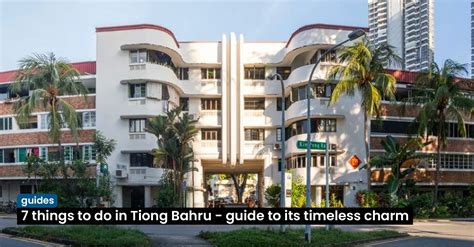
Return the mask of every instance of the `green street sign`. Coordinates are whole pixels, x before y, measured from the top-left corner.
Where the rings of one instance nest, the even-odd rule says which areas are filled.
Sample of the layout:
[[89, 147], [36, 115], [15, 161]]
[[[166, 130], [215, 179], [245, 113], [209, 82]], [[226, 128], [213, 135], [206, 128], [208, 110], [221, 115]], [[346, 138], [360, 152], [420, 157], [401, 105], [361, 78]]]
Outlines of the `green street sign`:
[[[326, 150], [326, 143], [324, 142], [311, 142], [311, 146], [310, 147], [311, 149], [320, 150]], [[307, 149], [307, 142], [305, 141], [297, 141], [296, 145], [298, 149]]]

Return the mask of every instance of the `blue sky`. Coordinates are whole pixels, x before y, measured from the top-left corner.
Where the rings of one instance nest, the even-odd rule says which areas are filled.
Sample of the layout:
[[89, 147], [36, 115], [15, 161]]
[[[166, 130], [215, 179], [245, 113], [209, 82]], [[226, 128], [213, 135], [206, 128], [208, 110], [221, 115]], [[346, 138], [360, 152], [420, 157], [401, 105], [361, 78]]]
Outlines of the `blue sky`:
[[[253, 0], [231, 1], [224, 0], [176, 1], [130, 1], [94, 1], [90, 0], [74, 1], [48, 1], [0, 0], [0, 71], [15, 69], [20, 58], [35, 52], [52, 52], [71, 61], [82, 61], [95, 60], [95, 27], [117, 25], [148, 23], [162, 25], [172, 30], [179, 41], [200, 40], [219, 40], [222, 33], [238, 32], [243, 33], [246, 40], [287, 40], [293, 31], [304, 25], [314, 23], [322, 23], [361, 26], [367, 26], [367, 0], [333, 0], [287, 1]], [[449, 57], [461, 63], [470, 63], [470, 0], [435, 0], [435, 58], [438, 63]]]

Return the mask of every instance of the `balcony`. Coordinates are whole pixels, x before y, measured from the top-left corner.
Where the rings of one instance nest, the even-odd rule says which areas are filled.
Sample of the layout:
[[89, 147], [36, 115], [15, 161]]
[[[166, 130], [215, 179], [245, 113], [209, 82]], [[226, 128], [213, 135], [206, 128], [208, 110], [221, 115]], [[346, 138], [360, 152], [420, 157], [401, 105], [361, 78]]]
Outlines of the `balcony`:
[[161, 83], [169, 84], [176, 88], [180, 93], [189, 94], [212, 94], [216, 95], [221, 94], [221, 80], [204, 80], [194, 81], [190, 80], [182, 81], [178, 79], [174, 69], [170, 66], [153, 63], [142, 63], [140, 64], [129, 64], [129, 70], [127, 70], [120, 76], [122, 79], [121, 83], [125, 84], [129, 81], [138, 81], [136, 80], [151, 82], [155, 81]]
[[125, 184], [129, 185], [131, 184], [144, 185], [151, 184], [156, 185], [161, 179], [164, 169], [162, 168], [138, 167], [127, 167], [122, 165], [117, 167], [118, 168], [114, 174], [117, 179], [117, 184]]

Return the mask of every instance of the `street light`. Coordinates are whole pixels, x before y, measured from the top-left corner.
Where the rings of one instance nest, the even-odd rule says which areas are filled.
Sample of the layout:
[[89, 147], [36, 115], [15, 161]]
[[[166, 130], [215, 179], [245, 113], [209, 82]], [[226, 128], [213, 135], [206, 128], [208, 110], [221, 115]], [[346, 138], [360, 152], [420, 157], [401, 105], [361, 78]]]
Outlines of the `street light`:
[[[276, 78], [280, 80], [281, 88], [281, 100], [282, 104], [281, 109], [282, 114], [281, 115], [281, 170], [281, 183], [280, 202], [280, 206], [281, 208], [285, 208], [285, 201], [286, 197], [285, 186], [285, 174], [286, 170], [285, 149], [285, 109], [286, 111], [285, 101], [284, 84], [282, 76], [280, 74], [276, 73], [276, 74], [271, 75], [267, 78], [270, 80], [274, 80]], [[282, 225], [282, 230], [284, 230], [283, 227]]]
[[[306, 122], [307, 140], [306, 165], [306, 208], [310, 208], [310, 204], [311, 202], [310, 198], [311, 180], [310, 176], [311, 174], [311, 130], [310, 107], [310, 97], [311, 81], [315, 70], [323, 57], [324, 57], [328, 54], [333, 51], [337, 48], [348, 42], [356, 39], [366, 34], [362, 29], [357, 29], [348, 34], [348, 38], [342, 42], [328, 49], [318, 58], [313, 67], [310, 74], [308, 81], [306, 90], [307, 104], [307, 115]], [[311, 242], [311, 226], [306, 224], [305, 229], [305, 239], [307, 242]]]

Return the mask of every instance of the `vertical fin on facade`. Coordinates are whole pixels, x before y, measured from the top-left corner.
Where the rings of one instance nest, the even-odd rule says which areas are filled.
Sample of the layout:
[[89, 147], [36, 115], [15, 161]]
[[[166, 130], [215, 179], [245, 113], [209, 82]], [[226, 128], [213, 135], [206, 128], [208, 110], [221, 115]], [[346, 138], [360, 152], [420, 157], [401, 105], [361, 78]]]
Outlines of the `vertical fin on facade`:
[[229, 41], [230, 48], [229, 57], [230, 55], [229, 70], [230, 70], [229, 87], [230, 103], [229, 101], [230, 109], [230, 119], [228, 123], [230, 135], [229, 134], [230, 142], [230, 165], [235, 166], [237, 161], [237, 152], [238, 140], [237, 135], [238, 121], [237, 117], [238, 101], [238, 90], [237, 69], [238, 69], [236, 60], [235, 60], [237, 53], [237, 45], [236, 34], [232, 32], [230, 35], [230, 43]]
[[221, 98], [221, 127], [222, 125], [221, 133], [222, 131], [221, 138], [222, 136], [221, 144], [222, 164], [227, 164], [228, 158], [228, 118], [227, 113], [228, 115], [228, 106], [227, 102], [228, 96], [227, 88], [228, 89], [227, 83], [228, 73], [227, 66], [228, 68], [228, 47], [227, 38], [225, 34], [222, 35], [221, 52], [221, 84], [222, 95]]
[[244, 144], [243, 144], [245, 139], [244, 132], [244, 127], [241, 120], [244, 116], [244, 93], [242, 89], [241, 91], [241, 85], [243, 84], [244, 66], [243, 62], [241, 58], [244, 40], [244, 38], [243, 34], [240, 34], [239, 37], [237, 57], [236, 56], [238, 67], [238, 78], [237, 83], [239, 95], [239, 103], [238, 105], [239, 109], [238, 113], [239, 113], [238, 119], [239, 117], [238, 135], [238, 139], [239, 151], [238, 155], [240, 165], [244, 164]]

